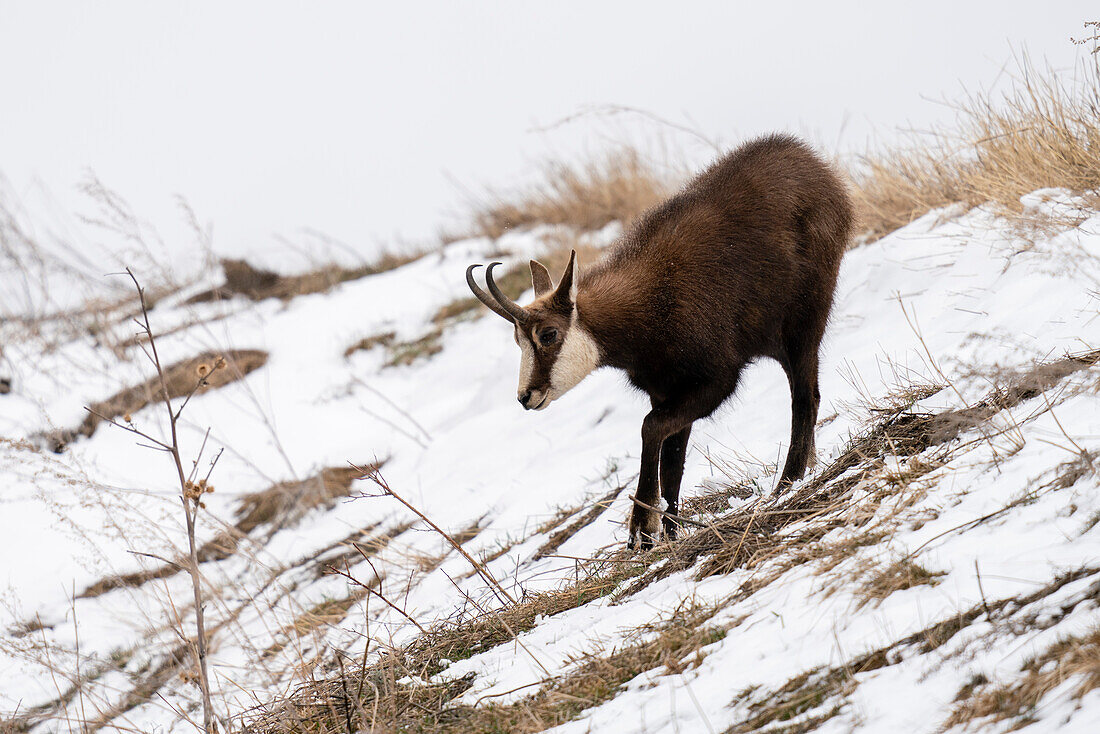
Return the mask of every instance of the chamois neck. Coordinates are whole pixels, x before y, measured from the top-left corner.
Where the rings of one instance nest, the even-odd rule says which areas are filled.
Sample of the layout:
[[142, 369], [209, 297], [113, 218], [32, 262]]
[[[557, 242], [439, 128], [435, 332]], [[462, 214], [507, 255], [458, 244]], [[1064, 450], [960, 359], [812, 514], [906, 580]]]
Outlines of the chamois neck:
[[614, 271], [592, 272], [580, 282], [577, 299], [577, 314], [579, 325], [589, 333], [598, 346], [600, 354], [600, 365], [629, 369], [632, 362], [630, 357], [640, 345], [652, 336], [652, 315], [650, 311], [653, 301], [646, 289], [644, 279], [633, 278]]

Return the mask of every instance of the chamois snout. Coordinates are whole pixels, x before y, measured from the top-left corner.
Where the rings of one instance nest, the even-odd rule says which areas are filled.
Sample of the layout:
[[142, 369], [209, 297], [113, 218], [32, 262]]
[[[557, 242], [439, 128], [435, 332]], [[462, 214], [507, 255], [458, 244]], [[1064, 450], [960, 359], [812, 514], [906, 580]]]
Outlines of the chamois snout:
[[523, 407], [528, 410], [541, 410], [548, 406], [551, 401], [549, 398], [549, 392], [541, 390], [521, 390], [518, 396], [518, 400]]

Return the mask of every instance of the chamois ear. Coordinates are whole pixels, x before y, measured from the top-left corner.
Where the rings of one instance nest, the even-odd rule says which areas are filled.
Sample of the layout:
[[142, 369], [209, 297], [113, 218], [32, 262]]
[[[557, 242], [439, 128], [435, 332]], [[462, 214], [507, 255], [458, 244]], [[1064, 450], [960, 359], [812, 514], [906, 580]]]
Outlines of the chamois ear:
[[549, 271], [540, 263], [531, 259], [530, 264], [533, 286], [535, 291], [536, 297], [540, 297], [554, 289]]
[[577, 283], [579, 279], [579, 274], [576, 267], [576, 250], [571, 250], [570, 260], [554, 293], [553, 299], [556, 304], [571, 311], [575, 304], [577, 293]]

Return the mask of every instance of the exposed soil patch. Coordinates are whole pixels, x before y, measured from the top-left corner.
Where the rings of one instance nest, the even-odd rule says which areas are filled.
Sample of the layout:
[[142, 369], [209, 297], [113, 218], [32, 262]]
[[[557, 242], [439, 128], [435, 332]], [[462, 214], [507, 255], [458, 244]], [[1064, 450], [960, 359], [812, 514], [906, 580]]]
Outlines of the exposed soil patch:
[[225, 284], [192, 296], [186, 303], [190, 304], [218, 300], [235, 296], [242, 296], [254, 301], [275, 298], [286, 300], [299, 296], [326, 291], [339, 284], [394, 269], [419, 259], [423, 253], [401, 255], [389, 253], [384, 255], [373, 263], [352, 268], [330, 265], [302, 274], [286, 276], [256, 267], [243, 260], [225, 259], [220, 261], [225, 277]]

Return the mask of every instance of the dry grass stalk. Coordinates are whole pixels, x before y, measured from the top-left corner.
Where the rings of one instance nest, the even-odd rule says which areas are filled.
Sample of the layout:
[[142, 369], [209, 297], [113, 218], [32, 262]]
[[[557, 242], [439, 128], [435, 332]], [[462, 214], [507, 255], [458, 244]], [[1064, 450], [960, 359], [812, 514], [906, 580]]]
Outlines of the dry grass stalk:
[[452, 535], [443, 530], [420, 510], [395, 493], [385, 480], [377, 467], [354, 467], [361, 477], [370, 479], [385, 495], [393, 498], [416, 515], [445, 540], [453, 548], [466, 559], [501, 600], [514, 605], [516, 601], [500, 584], [484, 565], [472, 557]]
[[150, 359], [156, 371], [159, 385], [159, 398], [166, 409], [170, 436], [168, 441], [162, 441], [135, 427], [128, 416], [124, 416], [125, 425], [110, 421], [149, 442], [155, 450], [163, 451], [169, 455], [174, 465], [179, 484], [189, 550], [186, 569], [191, 577], [196, 630], [193, 649], [202, 701], [203, 719], [203, 731], [212, 734], [218, 731], [211, 700], [207, 663], [208, 640], [206, 635], [201, 576], [195, 534], [196, 516], [202, 504], [202, 494], [213, 491], [209, 478], [221, 453], [216, 454], [203, 478], [197, 476], [205, 442], [194, 459], [191, 472], [184, 471], [178, 436], [178, 421], [189, 400], [215, 373], [228, 367], [226, 360], [220, 358], [207, 365], [200, 365], [193, 377], [193, 387], [182, 395], [186, 396], [178, 408], [172, 407], [173, 391], [168, 374], [160, 361], [155, 338], [149, 322], [144, 290], [132, 272], [126, 269], [141, 302], [141, 328], [148, 338]]
[[545, 166], [541, 182], [511, 196], [491, 195], [488, 201], [478, 206], [474, 212], [472, 229], [467, 235], [497, 238], [512, 229], [543, 224], [568, 226], [580, 231], [598, 230], [612, 221], [627, 222], [668, 197], [672, 183], [646, 162], [638, 151], [624, 147], [578, 168], [556, 163]]
[[1008, 214], [1022, 215], [1021, 196], [1043, 188], [1062, 188], [1096, 197], [1100, 184], [1100, 57], [1085, 62], [1071, 79], [1050, 70], [1038, 71], [1026, 57], [1019, 62], [1019, 77], [1001, 98], [975, 92], [957, 106], [958, 120], [956, 127], [913, 136], [911, 146], [866, 156], [853, 174], [855, 199], [869, 239], [875, 239], [907, 224], [931, 210], [960, 202], [970, 207], [990, 202]]

